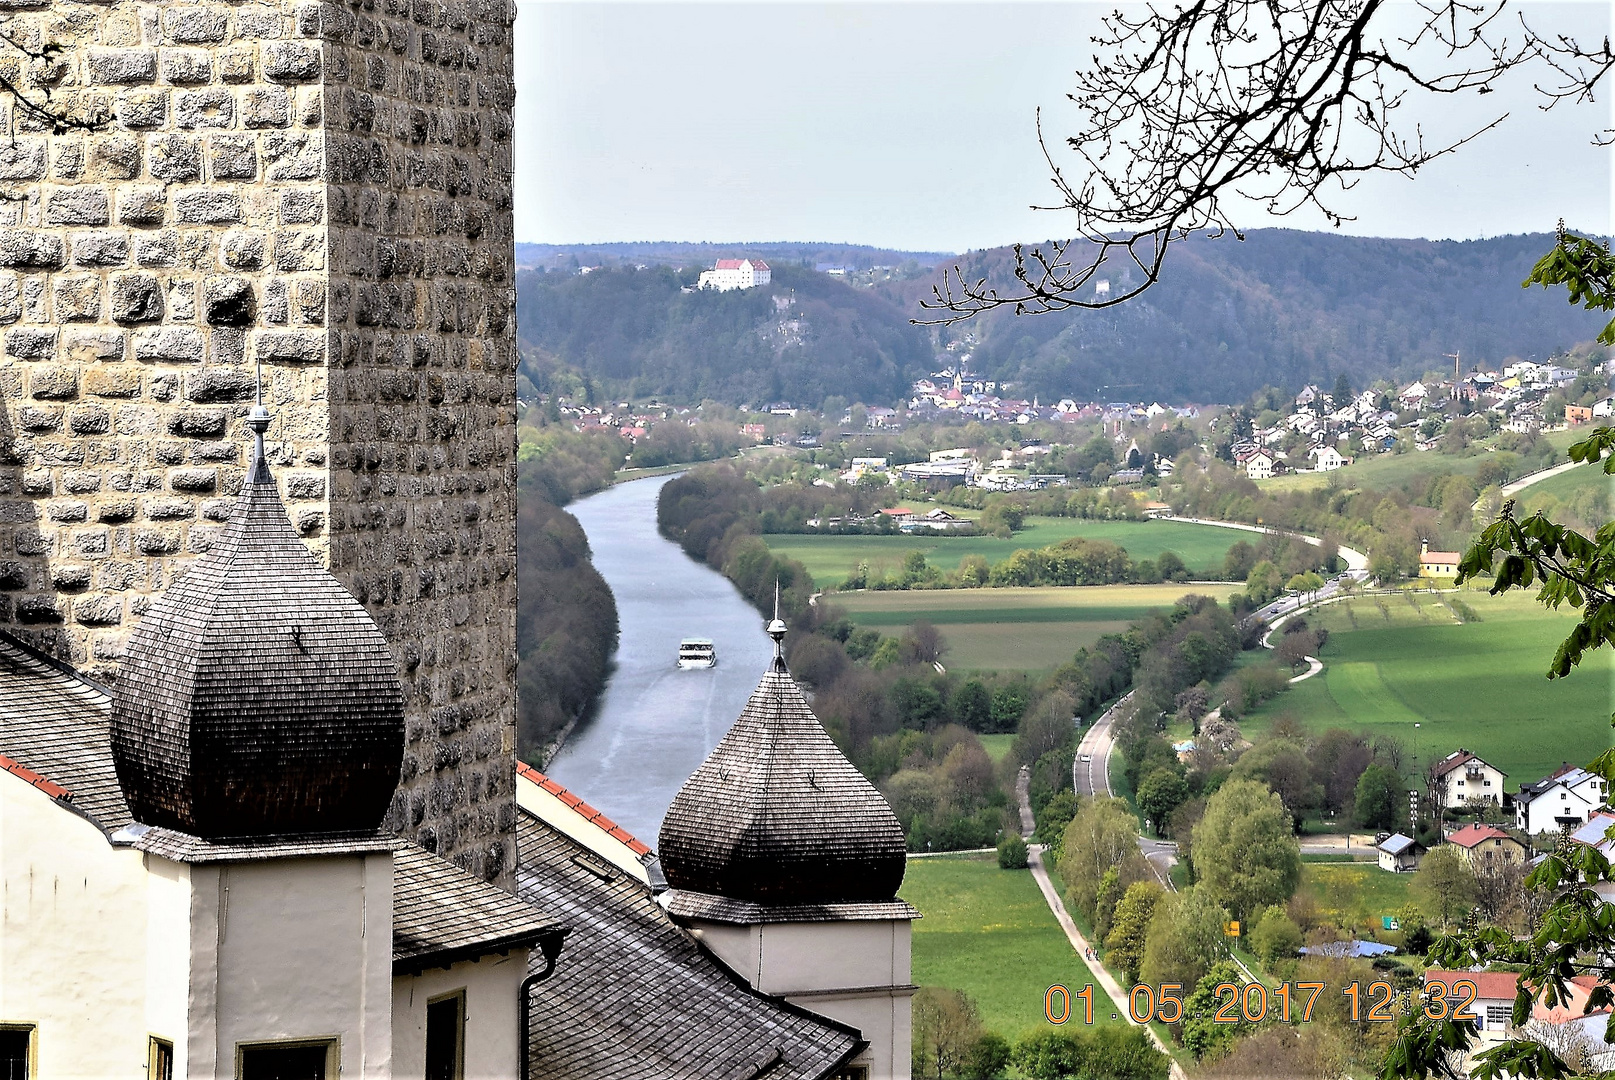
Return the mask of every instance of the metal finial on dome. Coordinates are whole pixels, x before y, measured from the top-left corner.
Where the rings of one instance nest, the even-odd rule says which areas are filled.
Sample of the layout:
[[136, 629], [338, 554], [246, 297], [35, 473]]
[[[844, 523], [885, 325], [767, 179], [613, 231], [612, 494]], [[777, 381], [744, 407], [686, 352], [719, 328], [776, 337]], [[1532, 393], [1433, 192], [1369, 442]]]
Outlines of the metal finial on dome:
[[774, 618], [766, 625], [766, 633], [774, 640], [776, 649], [775, 660], [783, 663], [783, 639], [787, 631], [787, 625], [781, 620], [779, 611], [780, 603], [780, 582], [776, 578], [776, 585], [774, 603]]
[[254, 433], [254, 445], [253, 460], [249, 473], [249, 483], [265, 483], [272, 482], [265, 456], [264, 438], [272, 419], [263, 403], [261, 361], [258, 361], [256, 367], [256, 395], [255, 404], [247, 419], [248, 425]]

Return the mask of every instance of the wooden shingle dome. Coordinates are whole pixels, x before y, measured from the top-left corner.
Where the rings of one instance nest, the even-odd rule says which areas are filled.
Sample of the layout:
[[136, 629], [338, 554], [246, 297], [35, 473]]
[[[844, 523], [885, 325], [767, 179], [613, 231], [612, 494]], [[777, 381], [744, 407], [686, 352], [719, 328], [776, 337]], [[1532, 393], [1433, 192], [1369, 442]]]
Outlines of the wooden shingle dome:
[[[906, 844], [903, 829], [881, 794], [851, 765], [821, 727], [778, 654], [729, 733], [683, 785], [664, 818], [659, 840], [660, 863], [670, 887], [770, 905], [882, 902], [893, 899], [905, 874]], [[777, 619], [769, 629], [778, 642], [785, 628]]]
[[228, 524], [210, 548], [151, 607], [131, 636], [114, 691], [111, 713], [112, 748], [119, 781], [135, 821], [210, 838], [372, 831], [379, 827], [399, 778], [404, 742], [403, 696], [393, 655], [370, 615], [313, 557], [288, 520], [262, 452], [262, 431], [269, 419], [259, 406], [252, 418], [259, 433], [252, 466]]

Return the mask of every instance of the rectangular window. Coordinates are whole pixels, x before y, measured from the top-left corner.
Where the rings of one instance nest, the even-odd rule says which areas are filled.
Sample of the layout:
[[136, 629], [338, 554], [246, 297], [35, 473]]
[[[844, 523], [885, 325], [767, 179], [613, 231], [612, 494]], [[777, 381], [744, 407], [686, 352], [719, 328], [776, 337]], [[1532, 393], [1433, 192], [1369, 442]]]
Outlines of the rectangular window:
[[833, 1080], [869, 1080], [869, 1071], [868, 1066], [856, 1065], [845, 1066], [834, 1075]]
[[171, 1042], [152, 1036], [149, 1041], [148, 1066], [148, 1080], [173, 1080], [174, 1049]]
[[1485, 1009], [1486, 1028], [1494, 1030], [1499, 1030], [1507, 1027], [1511, 1023], [1512, 1006], [1505, 1004], [1488, 1004]]
[[463, 1073], [465, 1013], [465, 991], [462, 989], [428, 1001], [426, 1016], [425, 1080], [462, 1080]]
[[336, 1044], [331, 1040], [305, 1041], [250, 1045], [239, 1047], [240, 1080], [335, 1080], [337, 1072], [334, 1060]]
[[32, 1080], [32, 1066], [34, 1050], [34, 1027], [30, 1025], [0, 1025], [0, 1080]]

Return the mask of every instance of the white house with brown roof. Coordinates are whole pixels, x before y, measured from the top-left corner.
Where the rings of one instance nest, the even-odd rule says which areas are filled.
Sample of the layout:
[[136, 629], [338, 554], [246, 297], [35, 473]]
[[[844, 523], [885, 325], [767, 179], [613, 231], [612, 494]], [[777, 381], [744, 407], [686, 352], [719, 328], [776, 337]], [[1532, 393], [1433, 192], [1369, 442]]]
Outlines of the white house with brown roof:
[[1466, 749], [1460, 748], [1436, 764], [1432, 771], [1436, 798], [1443, 809], [1483, 803], [1501, 805], [1503, 800], [1503, 785], [1507, 774], [1486, 762]]

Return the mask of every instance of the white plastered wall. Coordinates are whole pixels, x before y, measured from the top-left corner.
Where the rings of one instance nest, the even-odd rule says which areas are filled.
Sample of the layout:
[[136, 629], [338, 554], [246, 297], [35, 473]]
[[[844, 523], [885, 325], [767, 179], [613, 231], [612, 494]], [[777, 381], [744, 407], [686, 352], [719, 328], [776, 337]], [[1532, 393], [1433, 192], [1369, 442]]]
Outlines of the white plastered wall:
[[422, 1077], [425, 1072], [425, 1024], [427, 1004], [431, 999], [463, 989], [466, 997], [464, 1080], [506, 1080], [517, 1075], [520, 1025], [517, 996], [527, 968], [529, 950], [521, 949], [412, 974], [403, 974], [393, 977], [393, 1066], [396, 1077]]
[[392, 865], [390, 853], [338, 857], [285, 859], [193, 867], [191, 1017], [187, 1080], [222, 1080], [235, 1075], [237, 1048], [244, 1043], [310, 1038], [339, 1039], [340, 1076], [384, 1080], [392, 1075], [391, 1038]]
[[55, 803], [46, 793], [10, 773], [0, 772], [0, 1021], [37, 1024], [37, 1076], [54, 1080], [103, 1080], [107, 1077], [144, 1077], [150, 1036], [169, 1039], [181, 1055], [186, 1045], [185, 1028], [189, 875], [187, 868], [157, 858], [149, 859], [137, 850], [113, 848], [96, 825]]
[[911, 1074], [911, 923], [907, 920], [853, 920], [830, 922], [795, 922], [742, 926], [696, 921], [691, 926], [724, 963], [762, 992], [782, 996], [797, 1005], [857, 1028], [870, 1046], [854, 1062], [869, 1066], [872, 1080], [908, 1080]]

